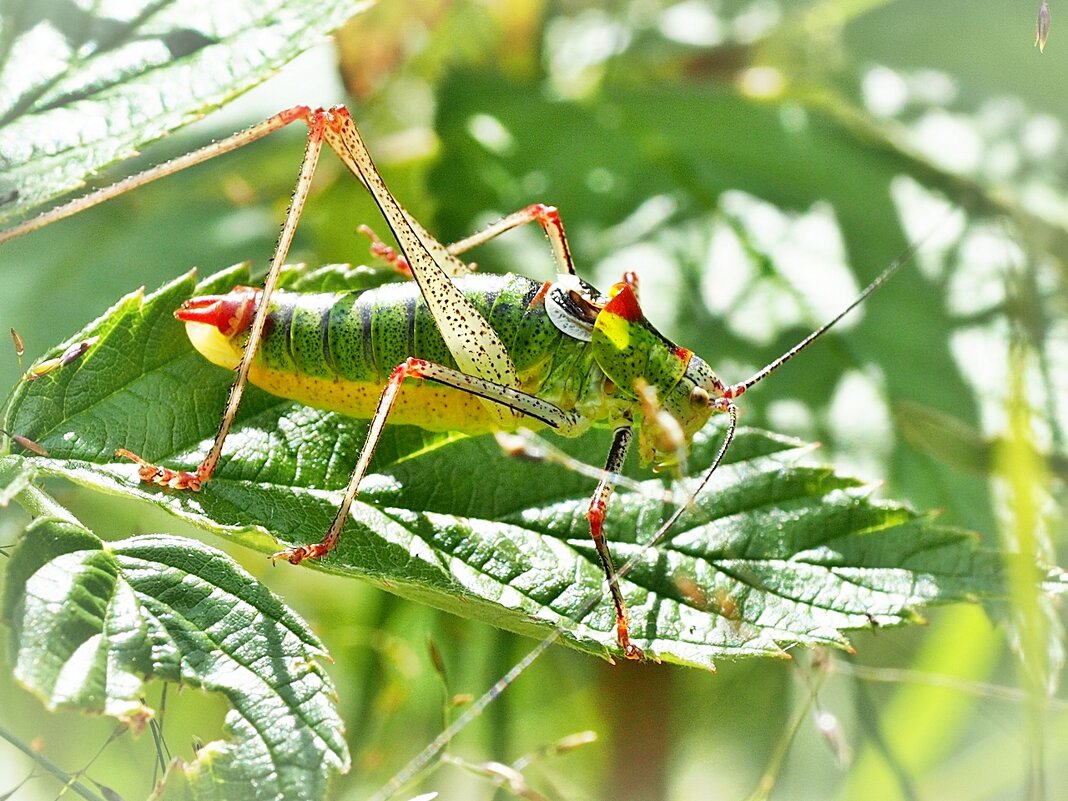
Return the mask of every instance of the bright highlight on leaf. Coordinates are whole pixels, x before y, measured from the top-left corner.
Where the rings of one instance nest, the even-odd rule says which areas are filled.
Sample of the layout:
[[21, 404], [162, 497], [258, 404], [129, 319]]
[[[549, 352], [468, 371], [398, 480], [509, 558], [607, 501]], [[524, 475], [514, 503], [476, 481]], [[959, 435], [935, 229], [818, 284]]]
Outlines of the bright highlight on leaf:
[[[660, 480], [644, 477], [643, 491], [621, 491], [605, 525], [619, 563], [635, 560], [622, 585], [631, 607], [632, 630], [663, 660], [709, 667], [720, 657], [783, 655], [791, 646], [825, 644], [848, 648], [847, 630], [914, 622], [925, 605], [1004, 596], [999, 553], [979, 547], [973, 535], [943, 526], [900, 505], [873, 500], [871, 487], [824, 467], [804, 464], [812, 448], [794, 440], [745, 429], [728, 455], [728, 462], [667, 542], [648, 552], [641, 548], [669, 512]], [[230, 376], [194, 353], [171, 312], [186, 296], [218, 292], [250, 278], [238, 267], [196, 285], [189, 275], [146, 297], [130, 295], [73, 339], [101, 338], [82, 358], [18, 389], [3, 427], [38, 441], [53, 458], [25, 457], [34, 470], [154, 503], [185, 520], [271, 554], [282, 543], [314, 539], [328, 526], [367, 425], [251, 390], [217, 478], [200, 493], [169, 493], [139, 484], [133, 467], [113, 460], [114, 448], [127, 446], [175, 465], [195, 465], [211, 441]], [[585, 520], [590, 480], [552, 465], [535, 465], [504, 456], [491, 438], [455, 439], [395, 426], [384, 443], [341, 544], [321, 566], [329, 571], [368, 580], [414, 600], [537, 637], [558, 629], [571, 646], [600, 655], [615, 653], [614, 618], [600, 599], [604, 583]], [[286, 280], [297, 289], [366, 281], [367, 272], [326, 268], [301, 278], [291, 271]], [[719, 429], [713, 425], [696, 441], [687, 468], [697, 477], [707, 468], [718, 446]], [[580, 453], [600, 452], [604, 445], [579, 440]], [[464, 481], [441, 482], [445, 476], [465, 476]], [[685, 498], [687, 478], [674, 493]]]
[[84, 184], [87, 177], [112, 162], [135, 155], [137, 148], [212, 110], [260, 82], [364, 8], [366, 4], [347, 0], [270, 0], [213, 3], [202, 0], [133, 0], [98, 10], [96, 4], [23, 2], [19, 11], [6, 16], [0, 62], [0, 226]]

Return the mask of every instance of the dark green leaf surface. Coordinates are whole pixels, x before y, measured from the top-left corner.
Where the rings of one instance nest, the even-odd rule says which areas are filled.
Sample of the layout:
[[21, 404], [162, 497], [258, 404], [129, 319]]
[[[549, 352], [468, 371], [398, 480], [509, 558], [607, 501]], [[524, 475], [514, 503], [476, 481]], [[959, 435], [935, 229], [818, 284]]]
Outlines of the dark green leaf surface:
[[[645, 478], [642, 491], [619, 491], [605, 525], [618, 563], [635, 561], [622, 586], [631, 606], [632, 630], [643, 647], [664, 660], [707, 666], [722, 656], [780, 655], [793, 644], [847, 645], [844, 630], [913, 621], [923, 605], [1001, 595], [1001, 569], [998, 554], [979, 548], [971, 535], [939, 525], [898, 505], [873, 500], [865, 484], [803, 462], [810, 446], [762, 432], [743, 430], [723, 467], [665, 544], [644, 552], [642, 546], [669, 512], [660, 480]], [[217, 476], [199, 494], [168, 492], [138, 484], [135, 467], [112, 458], [115, 447], [125, 447], [171, 467], [195, 468], [216, 429], [231, 376], [195, 355], [170, 312], [187, 296], [249, 280], [241, 267], [211, 278], [197, 289], [190, 275], [145, 298], [135, 293], [74, 338], [100, 337], [96, 346], [70, 366], [18, 387], [4, 426], [48, 448], [50, 458], [25, 456], [35, 471], [151, 502], [190, 522], [269, 553], [284, 544], [317, 541], [328, 527], [367, 424], [250, 391]], [[591, 488], [587, 480], [559, 468], [504, 457], [491, 438], [435, 437], [413, 428], [391, 427], [365, 482], [340, 546], [320, 566], [333, 572], [361, 577], [409, 598], [524, 633], [541, 636], [558, 627], [571, 644], [594, 653], [616, 653], [611, 607], [600, 599], [603, 582], [584, 516]], [[712, 425], [694, 443], [689, 468], [696, 476], [708, 465], [718, 445], [720, 426]], [[594, 435], [576, 442], [573, 451], [588, 463], [602, 460], [607, 437]], [[363, 281], [367, 273], [323, 270], [298, 282], [304, 288], [349, 279]], [[673, 490], [683, 499], [693, 481], [683, 479]]]
[[[113, 716], [140, 730], [153, 714], [142, 699], [144, 679], [160, 679], [224, 695], [233, 707], [224, 724], [229, 739], [203, 747], [191, 764], [176, 763], [170, 770], [172, 783], [179, 773], [186, 799], [324, 798], [329, 773], [347, 769], [349, 759], [330, 682], [315, 659], [325, 652], [306, 624], [226, 555], [208, 546], [165, 535], [145, 535], [106, 544], [73, 520], [43, 516], [33, 521], [8, 565], [3, 614], [11, 628], [16, 677], [51, 709], [72, 709]], [[8, 457], [2, 473], [17, 469]]]
[[192, 0], [148, 0], [108, 5], [108, 11], [78, 9], [75, 4], [35, 0], [6, 2], [0, 31], [0, 165], [0, 224], [82, 185], [87, 177], [107, 164], [134, 154], [138, 146], [153, 140], [215, 108], [258, 83], [355, 14], [365, 5], [347, 0], [267, 0], [215, 3]]

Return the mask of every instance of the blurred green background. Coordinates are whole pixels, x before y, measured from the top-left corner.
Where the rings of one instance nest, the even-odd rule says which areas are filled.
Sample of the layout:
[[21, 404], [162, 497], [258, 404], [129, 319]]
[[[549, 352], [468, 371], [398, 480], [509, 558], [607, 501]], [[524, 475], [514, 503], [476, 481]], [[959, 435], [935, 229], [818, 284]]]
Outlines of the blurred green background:
[[[668, 336], [702, 354], [727, 381], [744, 378], [835, 312], [910, 243], [926, 237], [916, 258], [856, 316], [745, 398], [743, 422], [822, 442], [820, 454], [947, 522], [974, 530], [986, 541], [1065, 564], [1063, 501], [1068, 383], [1066, 144], [1068, 41], [1054, 28], [1044, 56], [1030, 46], [1038, 3], [721, 0], [582, 2], [382, 2], [321, 47], [231, 106], [145, 152], [147, 164], [190, 149], [292, 104], [349, 103], [395, 195], [440, 238], [449, 242], [534, 201], [559, 206], [581, 274], [604, 288], [628, 269], [640, 273], [646, 313]], [[793, 661], [722, 663], [717, 675], [651, 664], [609, 666], [557, 647], [535, 665], [449, 748], [464, 765], [441, 765], [396, 797], [440, 790], [442, 798], [512, 798], [468, 766], [489, 760], [509, 763], [576, 732], [594, 731], [598, 740], [560, 755], [537, 755], [525, 773], [531, 789], [546, 798], [741, 799], [764, 791], [779, 799], [1057, 799], [1068, 784], [1068, 717], [1057, 689], [1062, 614], [1020, 591], [1006, 607], [939, 609], [924, 628], [857, 633], [854, 654], [795, 653]], [[4, 247], [0, 322], [21, 332], [30, 360], [139, 286], [154, 287], [197, 264], [205, 273], [248, 258], [265, 268], [300, 159], [302, 131], [291, 130]], [[305, 571], [267, 571], [266, 559], [233, 554], [311, 621], [330, 648], [355, 768], [335, 784], [335, 798], [366, 798], [427, 744], [458, 709], [448, 699], [483, 692], [533, 643], [405, 602], [368, 587]], [[314, 264], [367, 260], [359, 222], [385, 229], [357, 184], [327, 154], [290, 260]], [[72, 771], [93, 760], [111, 730], [109, 723], [46, 713], [2, 672], [0, 721]], [[101, 535], [175, 529], [171, 519], [56, 484], [55, 495]], [[132, 799], [148, 793], [155, 746], [126, 736], [109, 745], [88, 772]], [[549, 277], [552, 263], [541, 230], [530, 226], [478, 251], [479, 268]], [[214, 739], [225, 711], [218, 699], [170, 694], [165, 731], [172, 751], [188, 755], [192, 738]], [[29, 762], [0, 744], [0, 795], [29, 771]], [[0, 542], [13, 542], [24, 518], [0, 509]], [[53, 798], [60, 788], [36, 779], [13, 797]], [[13, 355], [0, 363], [9, 386], [19, 375]], [[442, 654], [446, 680], [431, 665], [430, 640]]]

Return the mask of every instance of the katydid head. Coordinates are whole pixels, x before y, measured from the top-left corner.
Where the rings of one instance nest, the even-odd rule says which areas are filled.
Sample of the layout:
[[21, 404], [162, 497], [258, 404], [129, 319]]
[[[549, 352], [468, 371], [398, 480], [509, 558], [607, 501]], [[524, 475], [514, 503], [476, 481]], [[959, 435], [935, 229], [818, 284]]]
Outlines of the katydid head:
[[678, 442], [664, 442], [663, 431], [671, 427], [658, 424], [639, 430], [640, 453], [644, 464], [653, 461], [661, 467], [671, 465], [713, 413], [728, 412], [732, 421], [724, 447], [702, 480], [702, 486], [716, 469], [730, 440], [737, 415], [733, 401], [814, 342], [885, 283], [911, 256], [919, 243], [914, 243], [866, 287], [838, 314], [743, 382], [725, 385], [707, 363], [688, 350], [673, 344], [654, 329], [642, 314], [631, 280], [618, 283], [609, 290], [609, 299], [595, 319], [591, 341], [598, 364], [611, 381], [625, 392], [640, 397], [651, 390], [656, 400], [656, 415], [673, 419]]
[[174, 313], [176, 318], [185, 322], [187, 334], [197, 351], [214, 364], [229, 369], [235, 368], [240, 361], [244, 342], [241, 335], [249, 329], [261, 292], [258, 288], [239, 286], [227, 294], [195, 297], [187, 300]]
[[[729, 423], [723, 440], [717, 453], [690, 496], [690, 502], [704, 489], [722, 461], [732, 441], [737, 427], [738, 413], [734, 400], [775, 371], [819, 338], [888, 281], [901, 266], [908, 261], [923, 239], [910, 245], [901, 256], [887, 267], [840, 312], [789, 349], [742, 382], [729, 385], [723, 384], [709, 367], [696, 356], [691, 357], [682, 379], [664, 396], [663, 409], [677, 415], [684, 406], [683, 399], [687, 398], [693, 408], [698, 410], [707, 401], [707, 411], [690, 412], [691, 418], [686, 417], [684, 412], [676, 418], [683, 427], [687, 444], [696, 430], [688, 427], [704, 421], [714, 412], [723, 412], [729, 415]], [[689, 504], [680, 505], [653, 537], [651, 544], [662, 541], [670, 532]]]
[[594, 322], [591, 343], [598, 366], [623, 395], [637, 398], [644, 419], [638, 430], [640, 455], [643, 463], [653, 462], [662, 467], [675, 464], [695, 433], [704, 426], [723, 396], [724, 386], [708, 364], [688, 350], [669, 341], [652, 326], [642, 313], [631, 281], [623, 281], [609, 289], [609, 297]]

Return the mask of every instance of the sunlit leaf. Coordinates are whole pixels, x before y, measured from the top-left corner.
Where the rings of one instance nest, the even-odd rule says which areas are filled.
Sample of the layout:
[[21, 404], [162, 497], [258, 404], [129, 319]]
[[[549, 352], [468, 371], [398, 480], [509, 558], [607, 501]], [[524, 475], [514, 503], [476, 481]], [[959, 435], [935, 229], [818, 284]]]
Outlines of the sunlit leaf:
[[45, 0], [13, 0], [0, 10], [0, 224], [82, 185], [88, 176], [107, 164], [134, 154], [137, 148], [202, 115], [258, 83], [362, 9], [365, 4], [344, 0], [273, 0], [215, 3], [204, 0], [140, 0], [103, 7]]

